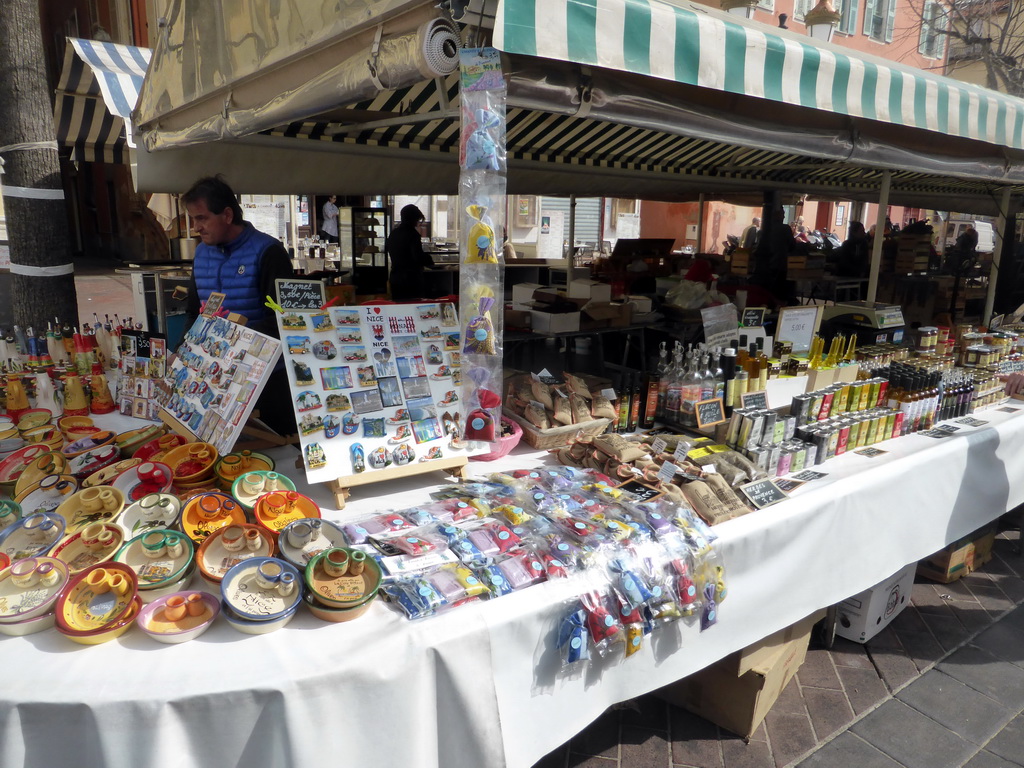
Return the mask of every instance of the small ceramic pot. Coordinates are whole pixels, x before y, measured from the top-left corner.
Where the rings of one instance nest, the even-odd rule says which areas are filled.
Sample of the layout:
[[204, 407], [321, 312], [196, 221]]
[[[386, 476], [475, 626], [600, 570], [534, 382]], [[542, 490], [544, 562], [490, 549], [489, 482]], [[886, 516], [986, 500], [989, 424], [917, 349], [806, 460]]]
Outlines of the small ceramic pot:
[[341, 577], [346, 575], [349, 570], [350, 560], [348, 550], [338, 548], [329, 550], [324, 554], [323, 565], [325, 572], [332, 577]]
[[164, 604], [163, 611], [164, 618], [168, 621], [173, 623], [179, 621], [187, 615], [186, 600], [184, 596], [177, 594], [168, 597]]

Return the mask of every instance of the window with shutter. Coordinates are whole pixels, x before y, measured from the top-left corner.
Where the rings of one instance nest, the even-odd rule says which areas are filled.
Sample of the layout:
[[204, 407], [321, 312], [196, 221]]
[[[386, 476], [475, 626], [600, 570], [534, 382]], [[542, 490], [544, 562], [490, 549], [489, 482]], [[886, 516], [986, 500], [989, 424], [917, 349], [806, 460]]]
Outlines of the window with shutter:
[[885, 42], [892, 42], [893, 38], [897, 0], [887, 0], [887, 12], [884, 35]]
[[872, 36], [872, 21], [875, 14], [875, 7], [878, 1], [879, 0], [866, 0], [865, 5], [865, 10], [863, 34], [870, 37]]
[[838, 27], [838, 31], [844, 34], [855, 34], [857, 29], [857, 21], [859, 0], [844, 0], [841, 4], [841, 18]]

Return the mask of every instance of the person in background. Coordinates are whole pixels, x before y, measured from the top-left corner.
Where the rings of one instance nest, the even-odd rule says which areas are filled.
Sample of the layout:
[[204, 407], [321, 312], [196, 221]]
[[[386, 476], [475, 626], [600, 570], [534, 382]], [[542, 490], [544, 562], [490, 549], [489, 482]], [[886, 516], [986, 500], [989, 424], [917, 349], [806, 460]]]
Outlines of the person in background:
[[392, 300], [398, 302], [413, 301], [423, 296], [422, 277], [425, 269], [433, 266], [433, 260], [422, 248], [421, 235], [417, 227], [425, 220], [425, 216], [417, 206], [411, 204], [401, 208], [399, 225], [393, 229], [386, 242], [386, 248], [390, 261], [390, 273], [389, 278]]
[[761, 218], [757, 217], [753, 217], [751, 225], [745, 228], [740, 238], [740, 247], [752, 252], [756, 248], [760, 235]]
[[339, 209], [336, 204], [337, 196], [332, 194], [324, 204], [322, 208], [323, 221], [321, 228], [321, 232], [328, 243], [339, 244]]
[[790, 303], [795, 299], [795, 287], [787, 278], [787, 260], [789, 255], [794, 252], [796, 244], [792, 229], [785, 222], [785, 211], [781, 208], [777, 208], [771, 213], [754, 254], [754, 271], [750, 282], [761, 286], [770, 292], [780, 300]]
[[507, 232], [507, 228], [503, 228], [503, 234], [502, 255], [504, 261], [514, 260], [518, 258], [517, 254], [514, 247], [509, 240]]
[[870, 263], [871, 244], [862, 222], [851, 220], [847, 238], [839, 248], [836, 260], [836, 271], [839, 276], [863, 278], [867, 276]]
[[[267, 296], [277, 298], [275, 280], [293, 277], [291, 261], [282, 243], [270, 235], [260, 232], [245, 220], [235, 194], [222, 176], [201, 178], [181, 197], [201, 242], [196, 248], [192, 272], [192, 281], [186, 307], [187, 320], [190, 327], [200, 314], [202, 305], [214, 291], [225, 294], [222, 308], [245, 317], [249, 328], [273, 337], [278, 337], [278, 327], [272, 311], [265, 304]], [[268, 426], [281, 434], [293, 434], [296, 429], [283, 362], [273, 373], [257, 403], [261, 418]]]

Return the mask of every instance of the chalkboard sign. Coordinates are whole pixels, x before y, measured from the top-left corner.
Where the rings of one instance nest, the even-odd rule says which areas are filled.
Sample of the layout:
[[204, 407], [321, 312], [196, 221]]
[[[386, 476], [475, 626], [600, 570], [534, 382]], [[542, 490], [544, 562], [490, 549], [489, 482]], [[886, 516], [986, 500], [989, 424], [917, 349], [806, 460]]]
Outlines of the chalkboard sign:
[[768, 405], [767, 394], [765, 390], [760, 390], [741, 394], [741, 402], [742, 408], [751, 408], [768, 409]]
[[747, 327], [756, 327], [764, 325], [764, 318], [768, 308], [760, 307], [748, 307], [743, 310], [741, 320], [742, 324]]
[[662, 492], [658, 489], [635, 480], [631, 480], [617, 486], [618, 489], [634, 494], [638, 497], [637, 502], [649, 501], [662, 495]]
[[739, 489], [743, 494], [758, 510], [789, 498], [785, 492], [778, 487], [772, 479], [765, 479], [742, 485]]
[[723, 423], [727, 420], [724, 411], [724, 407], [722, 397], [695, 402], [695, 411], [698, 427], [705, 427]]
[[316, 280], [286, 279], [279, 279], [275, 281], [278, 295], [278, 304], [284, 309], [298, 309], [302, 310], [319, 309], [326, 303], [325, 290], [323, 282]]

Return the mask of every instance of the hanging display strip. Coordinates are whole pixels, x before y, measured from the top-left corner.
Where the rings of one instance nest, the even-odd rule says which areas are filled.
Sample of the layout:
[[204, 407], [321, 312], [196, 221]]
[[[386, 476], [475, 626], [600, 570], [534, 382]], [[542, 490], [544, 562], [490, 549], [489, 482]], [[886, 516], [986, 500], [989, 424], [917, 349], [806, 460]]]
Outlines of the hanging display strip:
[[117, 408], [121, 414], [154, 421], [159, 420], [160, 405], [157, 399], [157, 382], [165, 379], [167, 358], [166, 340], [163, 336], [142, 331], [123, 329], [120, 335], [121, 376], [118, 386]]
[[[453, 466], [449, 459], [460, 458], [462, 464], [471, 452], [461, 438], [463, 423], [460, 410], [461, 342], [457, 312], [452, 302], [324, 308], [319, 310], [282, 308], [277, 320], [285, 350], [286, 368], [308, 481], [358, 485], [397, 476]], [[395, 472], [398, 467], [416, 471]]]
[[460, 52], [462, 129], [460, 148], [460, 199], [462, 207], [460, 286], [460, 310], [464, 321], [462, 350], [466, 375], [461, 387], [465, 422], [464, 438], [484, 446], [500, 438], [503, 336], [503, 269], [501, 236], [504, 231], [506, 199], [505, 103], [506, 91], [498, 53], [494, 48], [464, 49]]
[[171, 386], [170, 393], [162, 396], [160, 418], [176, 430], [184, 429], [202, 441], [213, 444], [221, 454], [229, 453], [239, 438], [244, 427], [281, 354], [281, 341], [220, 317], [200, 316], [185, 335], [168, 373]]

